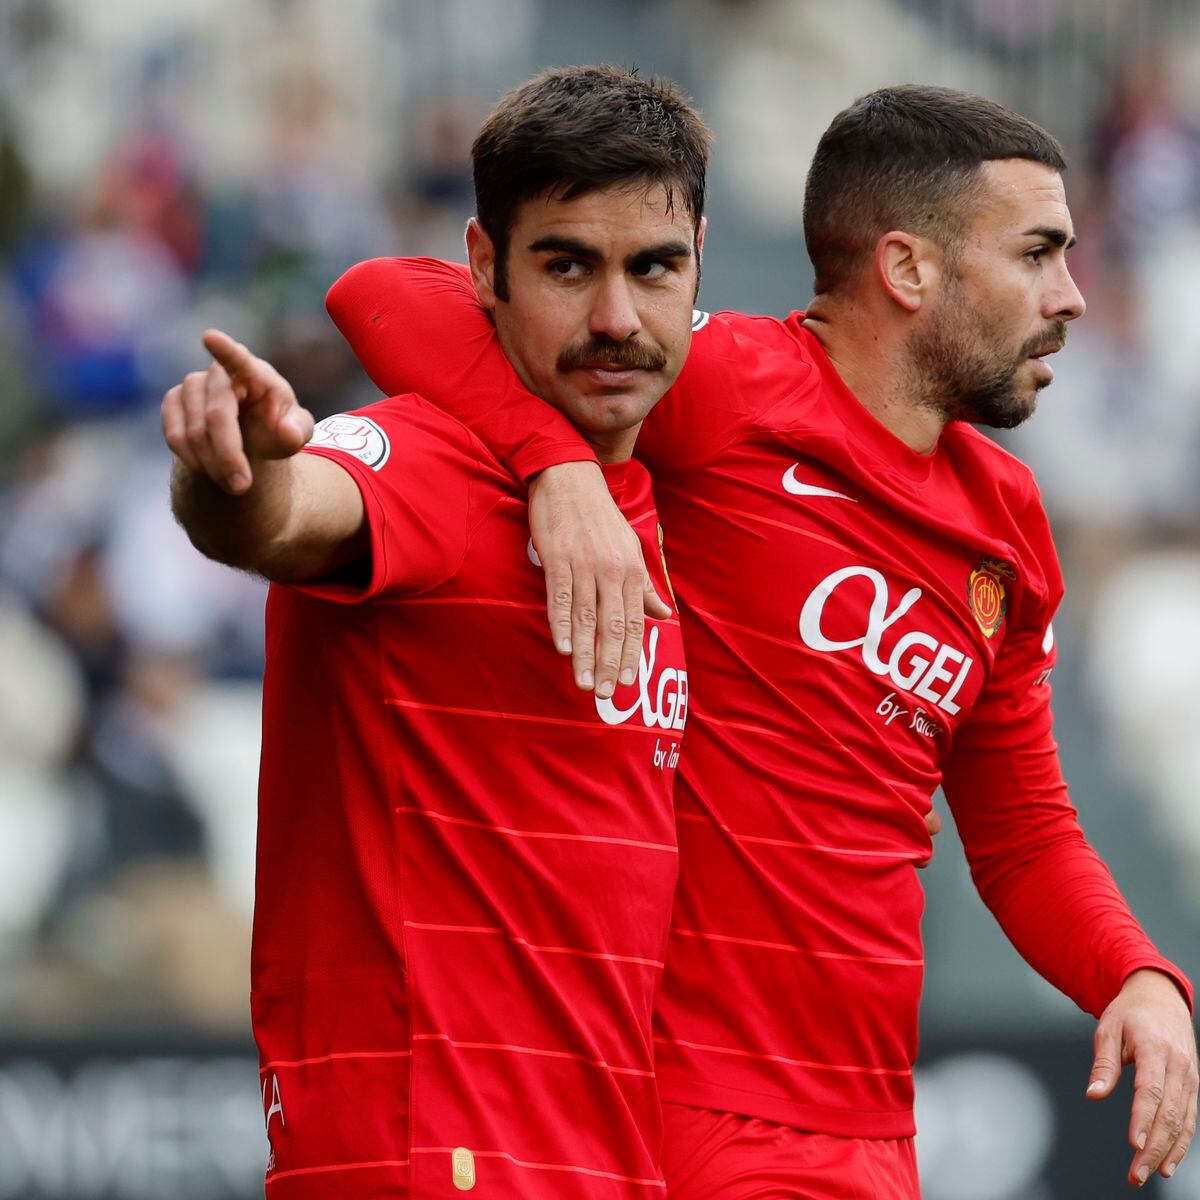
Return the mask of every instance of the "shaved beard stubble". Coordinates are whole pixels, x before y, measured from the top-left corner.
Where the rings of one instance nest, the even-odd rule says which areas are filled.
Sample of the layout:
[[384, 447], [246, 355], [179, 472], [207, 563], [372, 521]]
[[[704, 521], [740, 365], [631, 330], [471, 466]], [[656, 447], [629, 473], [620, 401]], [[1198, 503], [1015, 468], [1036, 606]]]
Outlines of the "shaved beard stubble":
[[[1036, 396], [1024, 396], [1017, 388], [1017, 373], [1030, 357], [1066, 343], [1066, 323], [1060, 320], [1027, 341], [1015, 355], [989, 344], [993, 338], [985, 315], [965, 302], [956, 281], [947, 287], [943, 311], [955, 314], [944, 318], [910, 343], [910, 358], [914, 375], [913, 393], [926, 406], [934, 408], [946, 421], [959, 420], [998, 429], [1014, 428], [1032, 415], [1036, 406]], [[1039, 379], [1035, 386], [1039, 390], [1050, 382]]]

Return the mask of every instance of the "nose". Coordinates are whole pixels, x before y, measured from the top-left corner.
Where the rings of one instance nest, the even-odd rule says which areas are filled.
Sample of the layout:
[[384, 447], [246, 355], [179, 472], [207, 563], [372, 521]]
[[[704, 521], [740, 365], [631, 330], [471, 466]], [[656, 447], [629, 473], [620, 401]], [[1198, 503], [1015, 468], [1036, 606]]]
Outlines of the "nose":
[[626, 341], [641, 331], [641, 321], [628, 281], [623, 273], [602, 278], [595, 292], [589, 318], [589, 330], [593, 336], [604, 336], [614, 341]]
[[1049, 298], [1049, 307], [1053, 309], [1047, 316], [1067, 321], [1073, 320], [1085, 314], [1087, 304], [1064, 263], [1062, 270], [1062, 278], [1059, 286]]

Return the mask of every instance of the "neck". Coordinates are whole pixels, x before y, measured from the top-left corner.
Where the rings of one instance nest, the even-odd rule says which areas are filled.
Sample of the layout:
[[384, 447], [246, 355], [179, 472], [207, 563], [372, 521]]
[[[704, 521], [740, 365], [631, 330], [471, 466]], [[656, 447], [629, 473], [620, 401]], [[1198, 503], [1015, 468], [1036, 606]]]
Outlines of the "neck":
[[947, 422], [943, 408], [924, 393], [922, 380], [915, 379], [903, 342], [887, 321], [887, 314], [873, 311], [870, 305], [830, 294], [815, 296], [806, 312], [805, 326], [821, 344], [844, 383], [868, 412], [902, 442], [918, 454], [932, 453]]

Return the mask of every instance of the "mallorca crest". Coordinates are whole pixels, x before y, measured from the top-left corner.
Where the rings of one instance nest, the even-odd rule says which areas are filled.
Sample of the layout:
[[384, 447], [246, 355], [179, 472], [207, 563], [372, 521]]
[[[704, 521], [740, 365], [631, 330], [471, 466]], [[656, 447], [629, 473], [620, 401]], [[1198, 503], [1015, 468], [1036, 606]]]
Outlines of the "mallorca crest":
[[1004, 561], [985, 557], [977, 568], [970, 573], [967, 589], [969, 607], [984, 636], [990, 639], [1001, 626], [1006, 610], [1007, 599], [1004, 580], [1016, 579], [1016, 573], [1012, 566]]

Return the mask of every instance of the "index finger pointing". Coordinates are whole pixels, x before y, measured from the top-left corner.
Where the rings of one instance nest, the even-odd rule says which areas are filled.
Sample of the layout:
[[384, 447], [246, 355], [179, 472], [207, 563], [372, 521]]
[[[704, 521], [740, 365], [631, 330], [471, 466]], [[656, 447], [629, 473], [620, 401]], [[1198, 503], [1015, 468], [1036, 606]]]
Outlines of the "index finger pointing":
[[249, 377], [255, 373], [255, 358], [246, 347], [219, 330], [209, 328], [203, 335], [202, 340], [205, 347], [215, 360], [223, 367], [235, 384], [249, 382]]

